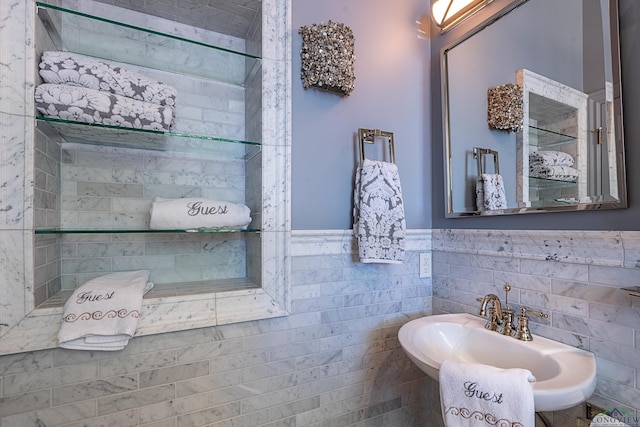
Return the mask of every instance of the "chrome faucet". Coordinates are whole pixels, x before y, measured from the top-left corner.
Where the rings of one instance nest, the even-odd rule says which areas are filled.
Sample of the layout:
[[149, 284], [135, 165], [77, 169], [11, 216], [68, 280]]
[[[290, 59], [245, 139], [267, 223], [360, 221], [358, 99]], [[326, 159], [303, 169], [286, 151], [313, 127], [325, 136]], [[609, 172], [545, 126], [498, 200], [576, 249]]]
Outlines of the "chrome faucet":
[[508, 294], [511, 289], [510, 284], [506, 283], [503, 288], [505, 292], [505, 305], [504, 310], [498, 296], [491, 293], [486, 295], [482, 298], [477, 298], [477, 301], [482, 303], [478, 314], [484, 317], [487, 312], [487, 307], [489, 313], [487, 322], [485, 326], [486, 329], [499, 332], [504, 335], [512, 337], [524, 341], [530, 341], [534, 339], [529, 331], [527, 313], [543, 318], [547, 318], [548, 314], [522, 307], [521, 308], [521, 314], [518, 318], [518, 324], [517, 329], [514, 325], [514, 311], [509, 307], [508, 300]]
[[489, 316], [487, 324], [485, 326], [488, 330], [497, 331], [499, 326], [502, 322], [503, 318], [503, 313], [500, 300], [498, 296], [494, 294], [489, 294], [481, 299], [481, 305], [479, 313], [480, 316], [485, 316], [486, 314], [487, 307], [491, 302], [492, 306], [489, 309]]

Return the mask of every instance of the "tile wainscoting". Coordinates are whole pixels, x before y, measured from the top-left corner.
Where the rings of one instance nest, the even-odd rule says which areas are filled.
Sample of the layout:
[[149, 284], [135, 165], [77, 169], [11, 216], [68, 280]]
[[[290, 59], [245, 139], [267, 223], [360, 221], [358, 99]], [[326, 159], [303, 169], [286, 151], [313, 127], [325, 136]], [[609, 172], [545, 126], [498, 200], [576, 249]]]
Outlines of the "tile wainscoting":
[[[437, 230], [413, 230], [409, 233], [407, 259], [403, 265], [366, 265], [355, 262], [354, 245], [350, 230], [292, 232], [292, 314], [286, 317], [133, 338], [125, 350], [115, 353], [82, 352], [57, 349], [0, 356], [0, 427], [59, 426], [201, 426], [425, 427], [441, 426], [437, 385], [414, 367], [401, 350], [396, 337], [398, 328], [412, 318], [439, 312], [477, 312], [476, 297], [500, 290], [505, 281], [512, 285], [511, 303], [537, 308], [550, 314], [548, 321], [531, 323], [535, 333], [595, 352], [598, 363], [598, 387], [592, 401], [605, 407], [621, 407], [636, 413], [640, 399], [640, 339], [638, 333], [640, 303], [618, 288], [640, 283], [640, 232]], [[578, 407], [549, 415], [555, 427], [580, 426], [584, 408]], [[433, 251], [433, 279], [418, 279], [418, 253]]]
[[397, 330], [408, 320], [431, 313], [431, 279], [418, 279], [418, 253], [431, 251], [431, 231], [410, 231], [407, 243], [407, 258], [403, 265], [366, 265], [355, 262], [351, 231], [294, 232], [292, 238], [292, 315], [285, 317], [134, 338], [121, 352], [87, 352], [56, 349], [22, 353], [0, 357], [0, 427], [61, 426], [135, 426], [172, 427], [185, 426], [315, 426], [319, 427], [358, 426], [424, 426], [427, 419], [439, 424], [436, 384], [420, 372], [403, 353], [397, 341]]
[[[640, 299], [630, 296], [619, 288], [640, 285], [640, 232], [479, 230], [447, 229], [433, 231], [433, 314], [448, 312], [467, 312], [477, 314], [478, 306], [476, 298], [491, 292], [503, 297], [502, 287], [506, 281], [513, 287], [509, 297], [509, 304], [518, 308], [523, 305], [548, 313], [549, 319], [532, 318], [530, 326], [533, 333], [593, 352], [597, 360], [597, 383], [595, 395], [589, 400], [603, 408], [623, 408], [631, 414], [640, 414]], [[583, 406], [552, 414], [554, 427], [579, 425], [577, 419], [585, 416]], [[639, 425], [639, 421], [630, 419], [630, 424]]]

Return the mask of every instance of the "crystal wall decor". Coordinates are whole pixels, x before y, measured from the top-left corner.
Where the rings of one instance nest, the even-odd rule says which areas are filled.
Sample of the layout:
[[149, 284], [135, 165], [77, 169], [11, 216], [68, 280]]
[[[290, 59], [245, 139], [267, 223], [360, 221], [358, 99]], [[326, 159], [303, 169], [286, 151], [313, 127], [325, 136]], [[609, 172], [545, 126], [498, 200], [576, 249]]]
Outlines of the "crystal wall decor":
[[501, 130], [506, 130], [516, 132], [522, 128], [523, 116], [523, 95], [522, 88], [515, 84], [509, 83], [498, 87], [489, 88], [487, 93], [488, 99], [488, 116], [487, 120], [490, 128]]
[[355, 56], [354, 51], [354, 36], [352, 30], [347, 26], [341, 23], [329, 21], [328, 23], [314, 24], [307, 26], [302, 26], [299, 30], [303, 40], [301, 51], [302, 66], [301, 71], [301, 78], [305, 89], [313, 87], [338, 93], [347, 96], [353, 91], [355, 78], [354, 67]]

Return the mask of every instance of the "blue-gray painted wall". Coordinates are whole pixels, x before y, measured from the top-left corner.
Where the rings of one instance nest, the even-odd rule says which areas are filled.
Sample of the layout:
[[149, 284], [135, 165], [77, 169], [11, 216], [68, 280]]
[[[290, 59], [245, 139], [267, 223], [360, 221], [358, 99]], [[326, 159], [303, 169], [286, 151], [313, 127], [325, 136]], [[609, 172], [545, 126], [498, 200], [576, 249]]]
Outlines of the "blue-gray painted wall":
[[[292, 79], [292, 225], [293, 229], [350, 229], [352, 224], [352, 197], [354, 172], [359, 156], [356, 141], [358, 127], [380, 129], [395, 133], [396, 157], [403, 189], [407, 227], [412, 228], [431, 228], [431, 186], [430, 109], [429, 40], [418, 36], [416, 20], [429, 11], [429, 0], [404, 0], [400, 2], [388, 0], [294, 0], [292, 18], [293, 38]], [[355, 39], [355, 90], [347, 97], [314, 89], [303, 89], [300, 77], [300, 50], [302, 41], [298, 31], [301, 26], [330, 21], [345, 23], [353, 30]], [[381, 153], [367, 151], [368, 157], [378, 159]], [[380, 143], [371, 149], [382, 147]]]
[[[565, 229], [640, 230], [640, 205], [640, 169], [633, 166], [634, 159], [640, 160], [640, 122], [634, 116], [640, 108], [640, 31], [640, 3], [636, 0], [620, 0], [621, 45], [626, 154], [628, 164], [627, 175], [630, 208], [619, 210], [553, 213], [492, 217], [446, 219], [445, 215], [440, 86], [440, 50], [486, 18], [486, 14], [507, 4], [509, 0], [496, 0], [484, 11], [448, 33], [440, 35], [434, 30], [428, 38], [419, 38], [415, 21], [428, 12], [430, 2], [426, 0], [395, 2], [388, 0], [293, 0], [292, 124], [292, 229], [347, 229], [351, 227], [353, 177], [358, 155], [355, 136], [358, 127], [375, 127], [395, 132], [397, 160], [403, 187], [408, 228]], [[344, 97], [311, 89], [303, 90], [300, 78], [300, 36], [296, 31], [301, 26], [330, 20], [346, 23], [354, 31], [356, 60], [356, 88], [350, 97]]]

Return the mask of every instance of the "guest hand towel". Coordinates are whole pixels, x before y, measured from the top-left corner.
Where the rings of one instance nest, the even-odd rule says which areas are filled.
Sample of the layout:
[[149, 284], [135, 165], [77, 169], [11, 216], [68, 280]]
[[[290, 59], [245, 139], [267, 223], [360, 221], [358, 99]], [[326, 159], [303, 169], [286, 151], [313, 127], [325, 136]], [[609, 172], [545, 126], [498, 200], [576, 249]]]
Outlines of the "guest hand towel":
[[497, 174], [481, 174], [476, 181], [476, 203], [478, 211], [488, 211], [506, 209], [507, 205], [503, 179], [501, 175]]
[[365, 263], [402, 263], [404, 256], [406, 233], [405, 219], [401, 186], [397, 166], [391, 163], [365, 159], [363, 163], [357, 170], [354, 194], [354, 232], [357, 238], [360, 262]]
[[105, 350], [110, 351], [123, 349], [136, 331], [142, 305], [143, 295], [154, 286], [149, 280], [149, 272], [145, 270], [136, 271], [112, 273], [90, 280], [75, 290], [64, 306], [62, 323], [58, 335], [58, 344], [61, 348], [84, 350]]
[[203, 198], [186, 198], [172, 199], [156, 198], [152, 204], [150, 224], [150, 229], [187, 229], [232, 228], [245, 229], [251, 221], [250, 210], [247, 205]]
[[447, 359], [441, 364], [439, 372], [439, 383], [443, 418], [447, 427], [487, 427], [496, 425], [514, 427], [535, 427], [535, 414], [533, 392], [530, 382], [536, 381], [530, 371], [523, 369], [503, 369], [481, 364], [463, 362]]

